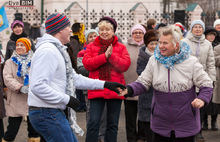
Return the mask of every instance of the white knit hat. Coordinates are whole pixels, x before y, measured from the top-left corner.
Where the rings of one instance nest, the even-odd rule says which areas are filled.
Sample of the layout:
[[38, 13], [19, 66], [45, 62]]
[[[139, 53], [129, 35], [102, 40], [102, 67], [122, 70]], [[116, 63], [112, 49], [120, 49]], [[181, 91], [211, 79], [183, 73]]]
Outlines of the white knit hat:
[[205, 31], [205, 25], [203, 21], [201, 20], [194, 20], [191, 24], [190, 30], [192, 30], [193, 26], [197, 24], [201, 25], [203, 27], [203, 31]]
[[92, 33], [96, 33], [98, 37], [98, 35], [99, 35], [97, 30], [93, 29], [89, 29], [91, 30], [87, 30], [85, 34], [86, 41], [88, 41], [88, 39], [87, 39], [89, 34]]
[[215, 26], [220, 24], [220, 19], [219, 19], [215, 20], [215, 21], [213, 25], [214, 29], [215, 27]]

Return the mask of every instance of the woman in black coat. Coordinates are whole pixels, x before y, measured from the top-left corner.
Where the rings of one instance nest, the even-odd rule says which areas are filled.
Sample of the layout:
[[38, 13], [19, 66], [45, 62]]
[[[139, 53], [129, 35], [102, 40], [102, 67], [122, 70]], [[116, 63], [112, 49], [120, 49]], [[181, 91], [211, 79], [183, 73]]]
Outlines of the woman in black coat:
[[[139, 96], [138, 105], [138, 115], [139, 113], [138, 120], [138, 125], [139, 131], [138, 129], [139, 141], [142, 142], [146, 141], [148, 142], [152, 142], [152, 139], [153, 133], [150, 127], [151, 108], [151, 104], [153, 95], [153, 87], [149, 87], [151, 88], [144, 94]], [[145, 46], [141, 47], [140, 50], [137, 61], [137, 74], [140, 75], [147, 65], [148, 62], [150, 57], [154, 54], [154, 50], [156, 47], [158, 43], [158, 33], [156, 30], [152, 29], [147, 31], [144, 36], [144, 40]]]

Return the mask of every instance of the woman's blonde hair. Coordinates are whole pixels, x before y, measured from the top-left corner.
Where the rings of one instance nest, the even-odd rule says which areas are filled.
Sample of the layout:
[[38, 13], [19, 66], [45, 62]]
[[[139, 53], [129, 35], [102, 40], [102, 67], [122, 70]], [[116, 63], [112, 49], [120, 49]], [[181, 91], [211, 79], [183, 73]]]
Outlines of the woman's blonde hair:
[[98, 28], [100, 29], [102, 27], [110, 27], [114, 32], [113, 26], [110, 22], [106, 21], [102, 21], [98, 23]]
[[179, 27], [175, 26], [176, 25], [170, 25], [172, 26], [168, 26], [164, 28], [160, 31], [160, 36], [163, 35], [172, 35], [172, 42], [174, 45], [175, 48], [176, 44], [176, 43], [180, 43], [182, 35], [182, 33]]

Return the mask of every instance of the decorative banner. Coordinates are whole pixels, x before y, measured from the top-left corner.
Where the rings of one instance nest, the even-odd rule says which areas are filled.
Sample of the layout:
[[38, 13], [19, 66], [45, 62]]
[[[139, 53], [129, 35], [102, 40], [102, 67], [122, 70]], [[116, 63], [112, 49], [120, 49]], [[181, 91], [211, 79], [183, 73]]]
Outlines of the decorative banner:
[[0, 32], [9, 27], [9, 23], [7, 17], [4, 6], [0, 9]]

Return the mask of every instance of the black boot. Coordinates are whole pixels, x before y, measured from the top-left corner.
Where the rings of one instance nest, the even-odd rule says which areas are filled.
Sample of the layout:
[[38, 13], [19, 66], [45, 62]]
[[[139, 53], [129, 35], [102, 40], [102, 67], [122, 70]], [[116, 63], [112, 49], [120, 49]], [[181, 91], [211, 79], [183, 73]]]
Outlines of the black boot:
[[208, 128], [208, 115], [204, 115], [204, 118], [202, 124], [202, 128], [200, 129], [204, 130], [207, 130]]
[[202, 135], [201, 129], [200, 131], [196, 136], [196, 142], [205, 142], [205, 140], [203, 136]]
[[216, 121], [217, 117], [217, 113], [216, 115], [211, 115], [211, 129], [215, 131], [219, 130], [218, 129], [217, 122]]

